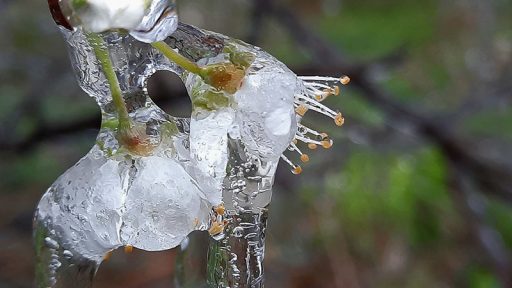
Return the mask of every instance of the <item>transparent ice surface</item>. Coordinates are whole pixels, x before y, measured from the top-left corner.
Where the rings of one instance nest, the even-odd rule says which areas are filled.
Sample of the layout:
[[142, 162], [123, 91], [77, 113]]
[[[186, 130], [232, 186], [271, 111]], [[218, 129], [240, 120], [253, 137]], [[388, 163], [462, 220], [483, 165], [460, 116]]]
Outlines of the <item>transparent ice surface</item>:
[[259, 52], [259, 56], [252, 65], [240, 90], [234, 95], [237, 106], [237, 123], [240, 128], [240, 136], [247, 149], [252, 153], [267, 161], [277, 161], [294, 138], [297, 127], [297, 121], [294, 108], [294, 96], [298, 83], [296, 75], [283, 65], [272, 57]]
[[48, 0], [52, 15], [57, 24], [64, 28], [69, 30], [78, 29], [82, 29], [87, 32], [98, 33], [106, 32], [110, 30], [124, 30], [129, 32], [133, 37], [142, 42], [151, 43], [163, 40], [174, 32], [178, 25], [178, 16], [176, 10], [175, 0], [111, 0], [107, 1], [103, 0]]
[[137, 27], [130, 32], [131, 35], [138, 40], [143, 42], [150, 43], [163, 40], [172, 34], [178, 28], [178, 16], [176, 12], [176, 7], [175, 0], [153, 0], [142, 20]]
[[37, 218], [44, 223], [51, 227], [53, 236], [47, 236], [53, 241], [57, 241], [68, 250], [78, 253], [84, 257], [94, 261], [101, 261], [103, 255], [114, 247], [121, 246], [119, 231], [122, 221], [122, 212], [124, 204], [123, 182], [127, 181], [127, 163], [106, 158], [97, 146], [93, 150], [58, 179], [42, 198], [38, 207]]

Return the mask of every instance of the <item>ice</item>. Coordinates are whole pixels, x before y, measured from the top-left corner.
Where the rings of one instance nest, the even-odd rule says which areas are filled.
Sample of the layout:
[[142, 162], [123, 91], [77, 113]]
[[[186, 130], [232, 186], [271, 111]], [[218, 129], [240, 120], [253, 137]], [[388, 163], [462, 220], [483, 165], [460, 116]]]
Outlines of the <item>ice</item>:
[[204, 209], [202, 196], [203, 194], [195, 182], [179, 163], [172, 159], [164, 157], [152, 156], [135, 160], [134, 166], [138, 170], [128, 190], [125, 205], [126, 209], [123, 215], [123, 225], [121, 231], [121, 239], [124, 244], [149, 251], [161, 251], [178, 246], [190, 232], [197, 230], [207, 219], [208, 209]]
[[[201, 173], [196, 174], [198, 181], [205, 189], [207, 196], [213, 204], [217, 204], [221, 197], [212, 198], [211, 195], [224, 195], [224, 202], [231, 201], [225, 192], [231, 190], [230, 173], [243, 173], [244, 182], [252, 185], [232, 189], [251, 195], [246, 199], [236, 200], [238, 207], [254, 205], [256, 198], [265, 199], [260, 204], [264, 207], [270, 199], [268, 185], [262, 183], [272, 183], [276, 166], [282, 154], [289, 146], [297, 131], [297, 118], [294, 105], [296, 91], [302, 89], [296, 75], [278, 60], [256, 47], [203, 30], [194, 30], [191, 35], [202, 35], [193, 39], [200, 42], [203, 36], [211, 42], [218, 41], [224, 44], [224, 50], [220, 53], [211, 56], [211, 52], [197, 55], [196, 62], [203, 66], [236, 63], [248, 66], [245, 76], [238, 91], [231, 95], [225, 91], [220, 91], [209, 86], [197, 75], [188, 75], [185, 82], [193, 104], [190, 132], [191, 154], [196, 167]], [[188, 39], [188, 36], [182, 36], [182, 31], [191, 27], [183, 25], [170, 39], [183, 44], [182, 37]], [[191, 56], [189, 47], [185, 46], [179, 49]], [[241, 171], [233, 172], [238, 167], [242, 167]], [[240, 161], [234, 161], [238, 156], [242, 156]]]
[[142, 20], [138, 26], [134, 30], [130, 31], [131, 35], [138, 40], [143, 42], [150, 43], [163, 40], [173, 33], [177, 29], [178, 23], [178, 16], [176, 12], [176, 7], [175, 0], [153, 0]]
[[237, 114], [237, 121], [240, 128], [240, 134], [243, 142], [249, 151], [267, 161], [277, 161], [292, 141], [297, 129], [297, 121], [294, 109], [294, 94], [297, 88], [297, 76], [287, 68], [283, 66], [272, 57], [259, 52], [259, 56], [252, 65], [241, 88], [234, 96], [238, 107]]
[[156, 70], [167, 70], [181, 74], [178, 68], [160, 55], [155, 53], [152, 47], [136, 40], [127, 34], [115, 32], [106, 33], [102, 36], [114, 67], [130, 121], [130, 133], [120, 134], [119, 119], [107, 79], [83, 30], [78, 29], [74, 31], [62, 30], [69, 44], [72, 63], [81, 87], [98, 102], [102, 113], [102, 127], [98, 135], [96, 144], [89, 154], [57, 180], [42, 198], [36, 212], [35, 221], [36, 235], [42, 235], [50, 240], [36, 245], [41, 268], [46, 271], [45, 278], [41, 283], [53, 283], [71, 271], [76, 271], [70, 268], [81, 263], [93, 272], [111, 250], [128, 245], [151, 251], [159, 251], [177, 247], [191, 231], [208, 229], [211, 202], [207, 201], [203, 189], [191, 175], [196, 171], [191, 163], [189, 133], [190, 120], [175, 118], [165, 113], [151, 101], [147, 94], [147, 80]]
[[228, 162], [228, 132], [233, 125], [234, 115], [233, 109], [229, 108], [223, 108], [210, 113], [205, 111], [201, 111], [192, 116], [190, 130], [190, 151], [193, 162], [198, 171], [196, 175], [199, 181], [205, 190], [206, 196], [213, 205], [219, 205], [222, 201], [222, 186], [226, 173], [226, 169]]
[[144, 16], [145, 6], [144, 0], [111, 0], [107, 1], [101, 0], [86, 0], [85, 4], [75, 5], [76, 1], [72, 1], [70, 6], [76, 14], [76, 16], [87, 31], [98, 33], [117, 28], [131, 30], [138, 26]]
[[57, 22], [67, 28], [71, 26], [75, 28], [82, 28], [85, 32], [99, 33], [117, 29], [123, 29], [128, 31], [135, 38], [140, 41], [147, 43], [151, 43], [163, 40], [170, 35], [176, 30], [178, 23], [175, 0], [85, 0], [81, 1], [71, 0], [62, 0], [57, 3], [52, 3], [57, 1], [51, 0], [52, 12]]
[[[45, 272], [38, 282], [43, 287], [70, 287], [75, 283], [65, 282], [77, 278], [90, 281], [106, 254], [119, 247], [127, 245], [150, 251], [160, 251], [179, 246], [193, 230], [207, 230], [216, 240], [233, 237], [248, 240], [250, 235], [260, 237], [249, 241], [256, 243], [247, 252], [259, 270], [255, 274], [262, 275], [263, 240], [266, 210], [271, 201], [274, 178], [280, 157], [297, 135], [306, 140], [306, 133], [322, 136], [312, 130], [299, 126], [297, 94], [304, 98], [308, 107], [327, 113], [336, 120], [341, 120], [336, 113], [309, 98], [322, 86], [311, 82], [306, 90], [303, 82], [283, 64], [262, 50], [234, 39], [177, 22], [174, 1], [153, 0], [143, 16], [125, 27], [130, 33], [115, 30], [96, 35], [102, 44], [92, 43], [83, 27], [79, 25], [73, 30], [61, 29], [69, 45], [72, 64], [81, 88], [98, 102], [102, 113], [102, 126], [93, 150], [58, 179], [44, 195], [37, 209], [35, 223], [37, 269]], [[167, 70], [177, 74], [186, 85], [193, 104], [191, 119], [179, 119], [165, 113], [148, 97], [147, 79], [158, 70]], [[146, 42], [152, 42], [162, 40], [184, 57], [201, 65], [228, 64], [238, 73], [243, 66], [246, 74], [240, 86], [230, 85], [231, 92], [210, 85], [202, 76], [193, 75], [183, 70]], [[101, 29], [122, 25], [111, 20], [128, 11], [97, 16], [106, 21]], [[245, 234], [247, 222], [257, 228], [257, 233]], [[98, 49], [107, 51], [105, 58], [97, 53]], [[323, 137], [322, 142], [310, 142], [328, 146]], [[111, 63], [111, 72], [106, 67], [105, 62]], [[244, 269], [233, 264], [232, 270]], [[241, 261], [247, 258], [234, 254]], [[245, 215], [242, 221], [236, 215]], [[227, 245], [222, 253], [230, 251]], [[111, 5], [123, 2], [116, 0]]]
[[107, 159], [98, 148], [94, 147], [89, 154], [82, 159], [59, 178], [46, 193], [41, 200], [36, 213], [36, 218], [43, 223], [50, 223], [50, 230], [54, 231], [49, 238], [59, 242], [63, 248], [91, 260], [100, 261], [105, 253], [112, 249], [121, 245], [118, 231], [122, 221], [123, 194], [122, 183], [127, 175], [126, 171], [123, 167], [123, 162]]

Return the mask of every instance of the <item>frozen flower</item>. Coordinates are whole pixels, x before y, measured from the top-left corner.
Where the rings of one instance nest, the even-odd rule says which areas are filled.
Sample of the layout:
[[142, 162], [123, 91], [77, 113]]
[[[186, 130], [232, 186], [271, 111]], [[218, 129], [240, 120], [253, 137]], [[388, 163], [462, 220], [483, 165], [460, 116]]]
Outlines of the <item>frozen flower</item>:
[[[327, 134], [318, 132], [300, 123], [307, 111], [315, 111], [331, 118], [337, 126], [343, 126], [344, 118], [340, 112], [333, 110], [321, 102], [329, 97], [341, 94], [340, 86], [348, 84], [350, 79], [345, 76], [340, 78], [326, 77], [305, 77], [298, 76], [276, 59], [267, 53], [248, 44], [228, 42], [223, 53], [214, 57], [199, 60], [198, 65], [202, 67], [233, 65], [243, 67], [244, 77], [240, 79], [236, 77], [231, 78], [241, 82], [231, 91], [216, 86], [203, 77], [189, 73], [186, 84], [192, 99], [193, 109], [190, 132], [191, 158], [198, 171], [196, 175], [197, 180], [205, 189], [208, 199], [215, 205], [222, 199], [222, 190], [226, 188], [226, 179], [236, 177], [231, 174], [233, 170], [231, 155], [239, 153], [243, 155], [244, 174], [273, 179], [276, 168], [280, 158], [290, 165], [294, 174], [300, 174], [302, 170], [301, 166], [295, 164], [283, 154], [287, 150], [298, 153], [301, 162], [309, 162], [310, 157], [299, 148], [301, 141], [310, 149], [315, 149], [319, 146], [328, 149], [334, 144]], [[240, 55], [249, 60], [242, 66], [238, 60]]]

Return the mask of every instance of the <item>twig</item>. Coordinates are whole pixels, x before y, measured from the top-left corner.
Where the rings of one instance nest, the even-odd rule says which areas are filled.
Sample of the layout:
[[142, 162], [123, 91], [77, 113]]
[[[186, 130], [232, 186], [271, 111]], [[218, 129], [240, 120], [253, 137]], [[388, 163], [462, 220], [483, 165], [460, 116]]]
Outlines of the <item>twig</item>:
[[496, 230], [489, 226], [485, 219], [488, 219], [487, 212], [488, 208], [486, 199], [482, 197], [475, 187], [465, 171], [465, 167], [456, 163], [450, 163], [449, 167], [452, 175], [450, 183], [454, 190], [456, 203], [459, 204], [460, 210], [467, 215], [465, 219], [469, 226], [471, 231], [490, 260], [492, 266], [503, 287], [511, 287], [512, 283], [512, 276], [510, 272], [512, 268], [510, 253], [506, 248], [502, 238]]

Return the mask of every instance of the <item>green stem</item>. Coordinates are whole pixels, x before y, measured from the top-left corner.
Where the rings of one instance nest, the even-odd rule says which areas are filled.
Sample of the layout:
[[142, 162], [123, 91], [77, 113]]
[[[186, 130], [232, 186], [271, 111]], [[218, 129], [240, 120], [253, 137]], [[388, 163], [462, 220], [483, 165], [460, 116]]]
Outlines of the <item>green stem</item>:
[[169, 59], [174, 62], [181, 67], [191, 73], [202, 76], [204, 70], [196, 64], [172, 49], [171, 47], [161, 40], [160, 42], [152, 43], [152, 46], [163, 54]]
[[128, 124], [129, 126], [129, 114], [125, 104], [119, 82], [109, 55], [109, 52], [104, 40], [96, 33], [89, 33], [86, 35], [89, 42], [93, 49], [97, 59], [100, 63], [104, 74], [109, 84], [112, 97], [119, 119], [119, 124], [120, 126]]

